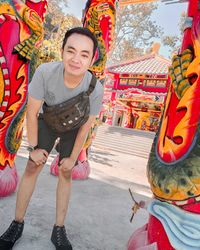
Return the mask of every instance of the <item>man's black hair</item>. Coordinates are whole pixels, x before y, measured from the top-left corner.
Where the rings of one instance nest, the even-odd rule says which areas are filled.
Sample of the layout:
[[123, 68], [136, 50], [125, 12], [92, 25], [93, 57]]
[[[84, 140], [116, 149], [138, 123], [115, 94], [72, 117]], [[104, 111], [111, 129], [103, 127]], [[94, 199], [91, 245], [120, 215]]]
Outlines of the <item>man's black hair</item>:
[[63, 40], [62, 48], [63, 50], [68, 38], [73, 34], [78, 34], [86, 36], [92, 40], [93, 42], [93, 57], [94, 57], [96, 50], [98, 46], [98, 42], [95, 36], [88, 28], [82, 27], [77, 27], [73, 28], [69, 30], [65, 33], [65, 36]]

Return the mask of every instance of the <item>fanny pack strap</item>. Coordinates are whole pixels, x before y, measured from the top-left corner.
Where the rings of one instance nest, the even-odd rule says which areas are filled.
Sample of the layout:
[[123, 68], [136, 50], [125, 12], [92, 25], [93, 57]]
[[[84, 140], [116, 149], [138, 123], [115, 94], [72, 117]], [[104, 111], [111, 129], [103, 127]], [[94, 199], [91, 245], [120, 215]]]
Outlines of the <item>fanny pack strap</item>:
[[96, 85], [97, 79], [93, 73], [91, 71], [92, 75], [92, 76], [90, 84], [88, 90], [86, 92], [88, 96], [92, 93]]
[[[88, 96], [92, 93], [96, 85], [97, 79], [95, 75], [90, 71], [89, 71], [92, 75], [92, 76], [88, 90], [86, 92]], [[42, 104], [48, 106], [45, 101], [44, 104]], [[55, 104], [54, 106], [56, 106]]]

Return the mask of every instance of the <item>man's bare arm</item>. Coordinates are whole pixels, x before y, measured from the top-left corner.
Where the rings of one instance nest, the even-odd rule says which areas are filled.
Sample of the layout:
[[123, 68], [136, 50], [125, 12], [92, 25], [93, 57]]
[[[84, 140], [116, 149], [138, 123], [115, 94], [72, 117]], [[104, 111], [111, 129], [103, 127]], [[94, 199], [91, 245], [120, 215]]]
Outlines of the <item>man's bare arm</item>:
[[[27, 113], [27, 134], [29, 145], [33, 146], [37, 146], [38, 144], [38, 114], [42, 104], [42, 101], [36, 99], [30, 96], [29, 96], [28, 100]], [[36, 149], [30, 153], [30, 157], [37, 165], [41, 165], [45, 163], [47, 159], [48, 155], [48, 153], [46, 150], [42, 149]]]
[[30, 145], [35, 146], [38, 144], [38, 114], [40, 109], [43, 102], [42, 100], [38, 100], [30, 96], [28, 97], [27, 114], [26, 116], [27, 120], [27, 133], [28, 141]]
[[75, 161], [76, 161], [84, 144], [88, 134], [89, 130], [91, 127], [94, 121], [96, 116], [90, 116], [88, 120], [85, 124], [81, 126], [78, 132], [74, 145], [72, 152], [70, 156], [70, 158], [74, 160]]

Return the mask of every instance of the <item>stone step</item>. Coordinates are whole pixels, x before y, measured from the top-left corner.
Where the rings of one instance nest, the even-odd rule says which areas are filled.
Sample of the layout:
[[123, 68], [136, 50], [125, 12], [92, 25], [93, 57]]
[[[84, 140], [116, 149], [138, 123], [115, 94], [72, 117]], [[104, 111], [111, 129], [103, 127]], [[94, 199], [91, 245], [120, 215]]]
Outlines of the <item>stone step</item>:
[[110, 151], [114, 151], [125, 154], [130, 155], [138, 156], [139, 157], [144, 158], [148, 158], [149, 156], [150, 150], [148, 151], [143, 151], [143, 152], [140, 150], [136, 151], [138, 150], [128, 150], [130, 149], [123, 150], [117, 147], [110, 147], [107, 145], [96, 144], [92, 144], [93, 147], [105, 150], [109, 152]]
[[105, 139], [105, 134], [100, 134], [100, 135], [98, 134], [95, 139], [95, 140], [104, 141], [102, 140], [109, 141], [116, 141], [121, 144], [122, 142], [122, 145], [125, 141], [128, 144], [132, 144], [137, 143], [145, 145], [149, 145], [153, 143], [151, 142], [154, 140], [150, 139], [138, 138], [139, 137], [135, 138], [134, 136], [127, 137], [113, 136], [106, 136], [107, 138], [106, 137]]
[[93, 146], [108, 150], [112, 150], [127, 154], [138, 156], [145, 158], [148, 158], [151, 148], [155, 134], [155, 133], [150, 132], [131, 129], [128, 129], [119, 127], [106, 125], [102, 125], [98, 127], [95, 139], [93, 141]]
[[138, 141], [132, 141], [132, 142], [124, 140], [122, 141], [117, 140], [113, 139], [114, 140], [108, 139], [105, 140], [103, 139], [98, 138], [94, 140], [94, 143], [96, 143], [112, 145], [120, 147], [131, 148], [140, 148], [142, 149], [151, 148], [152, 142], [153, 141], [147, 142], [149, 143]]
[[139, 130], [126, 128], [123, 128], [115, 126], [104, 125], [100, 125], [97, 129], [97, 131], [100, 131], [105, 132], [110, 134], [115, 133], [115, 134], [118, 133], [122, 135], [133, 135], [141, 137], [149, 138], [153, 139], [155, 135], [155, 133], [153, 132]]

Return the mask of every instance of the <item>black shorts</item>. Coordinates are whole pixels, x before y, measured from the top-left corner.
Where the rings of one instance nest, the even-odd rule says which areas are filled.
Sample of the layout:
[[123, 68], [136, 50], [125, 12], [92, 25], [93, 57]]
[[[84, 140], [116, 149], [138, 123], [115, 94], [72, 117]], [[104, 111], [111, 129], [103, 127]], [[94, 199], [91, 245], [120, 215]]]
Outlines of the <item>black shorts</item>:
[[59, 154], [60, 154], [59, 159], [59, 161], [66, 157], [69, 157], [72, 151], [76, 138], [77, 134], [79, 129], [77, 129], [63, 133], [57, 133], [50, 129], [46, 124], [43, 119], [42, 115], [39, 115], [38, 120], [38, 147], [42, 149], [44, 149], [49, 153], [50, 153], [54, 146], [55, 142], [57, 138], [60, 138], [60, 142], [57, 144], [56, 149]]

